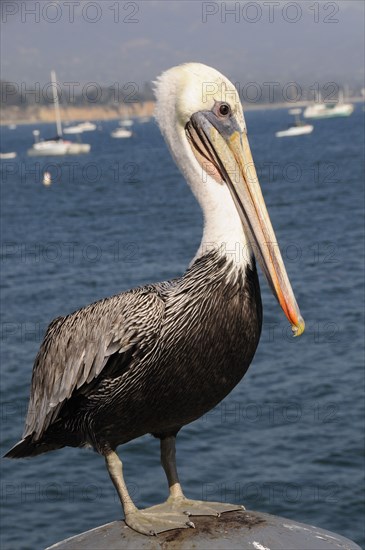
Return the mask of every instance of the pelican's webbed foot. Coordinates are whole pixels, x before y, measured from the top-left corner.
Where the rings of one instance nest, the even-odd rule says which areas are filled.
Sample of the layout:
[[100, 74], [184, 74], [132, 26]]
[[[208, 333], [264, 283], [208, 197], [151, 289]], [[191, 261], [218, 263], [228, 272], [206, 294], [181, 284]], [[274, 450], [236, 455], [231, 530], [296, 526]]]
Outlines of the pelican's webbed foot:
[[246, 509], [241, 505], [237, 505], [226, 503], [192, 500], [183, 496], [173, 497], [170, 496], [167, 502], [170, 506], [172, 511], [181, 512], [189, 516], [215, 516], [219, 517], [223, 512], [240, 511]]
[[214, 502], [191, 500], [186, 498], [183, 493], [179, 480], [176, 467], [175, 448], [175, 436], [168, 436], [161, 438], [161, 462], [166, 474], [169, 486], [170, 495], [165, 504], [170, 507], [170, 511], [182, 513], [188, 516], [214, 516], [218, 517], [225, 512], [238, 511], [245, 510], [244, 506], [226, 503]]
[[126, 514], [125, 521], [128, 526], [137, 532], [146, 535], [156, 535], [162, 532], [174, 529], [189, 528], [189, 527], [194, 528], [195, 526], [184, 512], [172, 509], [168, 502], [145, 509], [141, 510], [136, 509], [135, 511]]
[[155, 535], [162, 532], [174, 529], [181, 528], [195, 527], [186, 514], [177, 510], [172, 510], [170, 505], [165, 503], [142, 510], [137, 509], [132, 500], [128, 492], [123, 476], [123, 470], [121, 461], [115, 451], [111, 451], [105, 455], [106, 464], [109, 474], [116, 488], [122, 504], [125, 516], [125, 523], [131, 528], [137, 532], [146, 535]]

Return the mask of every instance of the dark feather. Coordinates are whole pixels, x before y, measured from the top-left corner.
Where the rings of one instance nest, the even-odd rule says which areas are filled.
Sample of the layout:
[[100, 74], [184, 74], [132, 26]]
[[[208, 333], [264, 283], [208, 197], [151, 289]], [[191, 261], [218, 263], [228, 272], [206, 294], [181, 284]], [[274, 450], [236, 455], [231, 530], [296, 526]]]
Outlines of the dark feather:
[[172, 281], [138, 288], [92, 304], [50, 324], [34, 364], [29, 408], [23, 439], [8, 453], [8, 457], [30, 456], [68, 445], [75, 446], [91, 445], [102, 454], [120, 444], [147, 433], [161, 435], [175, 433], [184, 425], [198, 418], [219, 403], [243, 377], [253, 358], [261, 333], [262, 316], [260, 292], [254, 259], [245, 267], [237, 265], [225, 256], [213, 252], [197, 259], [183, 277]]

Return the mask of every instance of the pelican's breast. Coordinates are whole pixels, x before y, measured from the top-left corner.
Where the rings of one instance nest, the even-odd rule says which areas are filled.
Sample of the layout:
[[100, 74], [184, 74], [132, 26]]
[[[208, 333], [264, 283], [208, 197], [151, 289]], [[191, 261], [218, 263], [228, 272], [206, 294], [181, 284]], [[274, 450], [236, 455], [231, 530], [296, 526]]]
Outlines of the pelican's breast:
[[153, 376], [149, 378], [149, 395], [159, 395], [159, 400], [153, 407], [157, 423], [179, 424], [181, 426], [199, 417], [220, 402], [240, 381], [249, 367], [257, 347], [261, 331], [262, 313], [260, 292], [256, 268], [254, 263], [243, 268], [235, 268], [230, 260], [214, 255], [199, 258], [181, 281], [168, 302], [164, 330], [161, 334], [161, 349], [163, 349]]

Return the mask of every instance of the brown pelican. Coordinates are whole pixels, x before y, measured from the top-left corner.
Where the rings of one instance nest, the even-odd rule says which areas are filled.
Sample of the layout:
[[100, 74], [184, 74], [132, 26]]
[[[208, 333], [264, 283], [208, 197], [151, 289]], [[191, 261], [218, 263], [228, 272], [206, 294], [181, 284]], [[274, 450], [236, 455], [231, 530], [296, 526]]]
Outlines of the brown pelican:
[[[166, 282], [148, 285], [96, 302], [50, 324], [34, 364], [29, 407], [23, 439], [6, 454], [10, 458], [33, 456], [66, 446], [90, 446], [105, 457], [106, 466], [120, 498], [127, 524], [140, 533], [153, 534], [175, 528], [192, 526], [189, 515], [218, 515], [222, 512], [238, 508], [234, 505], [193, 501], [184, 496], [178, 478], [175, 459], [175, 437], [183, 426], [195, 420], [218, 404], [240, 381], [251, 363], [260, 337], [262, 318], [261, 298], [255, 262], [256, 257], [295, 334], [300, 335], [304, 329], [304, 323], [291, 288], [260, 189], [247, 138], [245, 121], [238, 94], [231, 82], [215, 70], [204, 65], [189, 63], [165, 71], [156, 82], [156, 118], [171, 152], [202, 208], [204, 216], [204, 230], [201, 244], [190, 266], [182, 277]], [[137, 510], [130, 497], [123, 478], [122, 464], [116, 453], [116, 447], [144, 434], [152, 434], [161, 440], [161, 461], [167, 477], [170, 495], [166, 502], [145, 510]], [[229, 253], [239, 244], [242, 252], [238, 260]]]

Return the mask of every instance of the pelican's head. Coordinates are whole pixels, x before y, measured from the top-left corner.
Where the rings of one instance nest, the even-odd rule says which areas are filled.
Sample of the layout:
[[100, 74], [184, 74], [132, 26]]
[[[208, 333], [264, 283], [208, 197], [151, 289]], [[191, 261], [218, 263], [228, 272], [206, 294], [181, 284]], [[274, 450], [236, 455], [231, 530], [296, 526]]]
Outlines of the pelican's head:
[[[304, 330], [304, 324], [290, 284], [260, 188], [247, 137], [246, 127], [240, 98], [234, 85], [218, 71], [205, 65], [197, 63], [188, 63], [168, 70], [159, 77], [156, 83], [156, 109], [155, 114], [157, 121], [175, 160], [192, 187], [199, 201], [204, 204], [204, 195], [211, 194], [221, 198], [225, 197], [234, 207], [238, 214], [248, 239], [273, 292], [292, 326], [294, 335], [300, 335]], [[217, 194], [219, 188], [230, 192]]]

